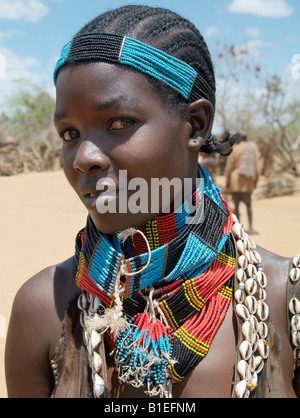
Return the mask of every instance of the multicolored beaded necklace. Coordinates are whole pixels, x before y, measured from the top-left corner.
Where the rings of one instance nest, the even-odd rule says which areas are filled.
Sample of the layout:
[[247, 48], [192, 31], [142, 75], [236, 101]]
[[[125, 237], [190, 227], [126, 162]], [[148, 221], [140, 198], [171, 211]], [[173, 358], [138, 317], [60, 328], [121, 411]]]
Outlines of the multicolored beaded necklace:
[[[106, 340], [113, 354], [120, 379], [135, 386], [146, 385], [149, 396], [165, 395], [171, 381], [179, 382], [206, 356], [212, 341], [226, 314], [232, 295], [235, 266], [235, 248], [230, 234], [232, 229], [232, 215], [218, 188], [214, 186], [207, 172], [201, 167], [198, 174], [204, 181], [204, 196], [199, 195], [199, 189], [194, 190], [193, 201], [203, 199], [204, 207], [204, 215], [198, 224], [186, 224], [184, 210], [160, 216], [137, 229], [142, 233], [129, 238], [122, 245], [116, 236], [108, 237], [95, 228], [92, 220], [88, 217], [86, 228], [79, 232], [76, 241], [75, 266], [75, 278], [77, 286], [82, 290], [97, 297], [105, 307], [103, 314], [93, 318], [92, 324], [97, 330], [102, 329], [105, 334]], [[147, 246], [152, 254], [150, 263]], [[147, 238], [146, 243], [141, 235]]]

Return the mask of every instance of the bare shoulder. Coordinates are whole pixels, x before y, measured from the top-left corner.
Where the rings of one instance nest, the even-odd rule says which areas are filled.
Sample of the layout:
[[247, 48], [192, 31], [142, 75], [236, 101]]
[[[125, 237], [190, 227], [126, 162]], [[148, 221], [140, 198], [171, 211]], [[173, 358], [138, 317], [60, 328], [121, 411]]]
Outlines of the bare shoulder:
[[273, 263], [274, 261], [277, 263], [287, 263], [289, 264], [291, 258], [282, 256], [279, 254], [269, 251], [269, 250], [258, 245], [257, 244], [256, 250], [261, 254], [262, 258], [266, 260], [267, 263]]
[[74, 296], [77, 291], [72, 275], [72, 259], [68, 259], [62, 263], [46, 268], [25, 282], [16, 294], [13, 305], [7, 337], [5, 360], [8, 395], [20, 397], [47, 397], [51, 390], [51, 371], [49, 367], [49, 360], [61, 335], [62, 321], [69, 302]]
[[282, 286], [286, 286], [287, 281], [288, 277], [290, 264], [291, 262], [291, 258], [285, 257], [282, 256], [269, 251], [261, 247], [257, 246], [257, 250], [262, 258], [262, 263], [263, 269], [266, 274], [269, 278], [268, 284], [274, 291], [278, 290], [282, 288]]
[[25, 282], [18, 291], [15, 297], [12, 311], [20, 309], [25, 313], [26, 311], [32, 318], [36, 317], [40, 318], [47, 315], [52, 311], [55, 312], [58, 317], [62, 319], [66, 307], [69, 301], [74, 295], [76, 291], [76, 287], [73, 280], [72, 271], [72, 258], [71, 258], [59, 264], [45, 268]]

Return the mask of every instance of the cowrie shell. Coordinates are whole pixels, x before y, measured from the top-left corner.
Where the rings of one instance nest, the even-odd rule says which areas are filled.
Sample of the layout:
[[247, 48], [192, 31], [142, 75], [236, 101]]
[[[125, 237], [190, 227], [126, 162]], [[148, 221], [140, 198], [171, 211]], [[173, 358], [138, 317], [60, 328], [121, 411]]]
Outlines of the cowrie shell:
[[236, 244], [238, 252], [240, 253], [238, 254], [244, 254], [245, 252], [245, 248], [244, 244], [242, 240], [238, 240]]
[[253, 352], [255, 352], [257, 348], [259, 340], [259, 335], [256, 333], [255, 333], [251, 341], [252, 349]]
[[261, 338], [264, 339], [268, 336], [268, 327], [265, 323], [261, 321], [261, 322], [258, 323], [258, 333]]
[[[257, 385], [258, 378], [257, 373], [256, 371], [255, 371], [251, 373], [250, 382], [250, 384], [255, 385]], [[253, 387], [252, 390], [254, 389]]]
[[294, 331], [300, 331], [300, 315], [298, 314], [297, 314], [293, 316], [291, 320], [291, 326]]
[[238, 382], [235, 388], [235, 394], [237, 398], [243, 398], [245, 395], [247, 391], [247, 385], [246, 380], [240, 380], [242, 381]]
[[246, 279], [247, 278], [246, 275], [245, 271], [241, 268], [240, 267], [237, 271], [236, 276], [237, 274], [237, 278], [239, 282], [244, 282]]
[[257, 264], [261, 264], [262, 260], [262, 259], [259, 253], [254, 249], [253, 248], [252, 252], [254, 260], [255, 263]]
[[237, 217], [234, 213], [232, 213], [232, 217], [234, 225], [235, 223], [239, 223], [239, 221]]
[[289, 305], [289, 309], [291, 313], [295, 315], [300, 313], [300, 301], [295, 297], [294, 297], [290, 300]]
[[294, 266], [295, 267], [296, 267], [300, 268], [300, 255], [298, 255], [294, 257], [292, 262]]
[[260, 339], [257, 346], [257, 350], [260, 356], [264, 359], [266, 359], [268, 357], [269, 353], [269, 346], [264, 339]]
[[90, 341], [92, 350], [94, 350], [98, 347], [101, 342], [101, 335], [97, 332], [94, 330], [92, 330], [90, 338]]
[[244, 233], [242, 226], [239, 222], [238, 224], [237, 218], [232, 228], [232, 231], [235, 236], [235, 237], [239, 239], [243, 237]]
[[250, 376], [250, 372], [248, 363], [244, 360], [240, 360], [237, 365], [237, 370], [241, 379], [248, 380], [249, 376]]
[[89, 342], [89, 333], [84, 327], [83, 334], [83, 341], [85, 346], [87, 346]]
[[100, 306], [101, 306], [101, 302], [99, 298], [98, 297], [94, 297], [93, 304], [92, 303], [93, 307], [93, 311], [96, 313], [97, 313]]
[[243, 303], [245, 298], [245, 294], [243, 290], [241, 289], [237, 289], [235, 292], [235, 300], [238, 304], [242, 304]]
[[248, 250], [245, 251], [245, 255], [246, 257], [248, 262], [252, 264], [254, 261], [254, 257], [252, 256], [252, 252], [251, 252]]
[[269, 309], [267, 304], [263, 301], [259, 300], [257, 303], [257, 315], [260, 321], [265, 321], [268, 317], [269, 313]]
[[264, 289], [260, 287], [258, 293], [258, 298], [263, 301], [267, 300], [266, 299], [266, 293], [265, 289]]
[[248, 262], [245, 256], [244, 255], [240, 255], [238, 258], [238, 263], [239, 267], [243, 269], [244, 271], [247, 268]]
[[296, 283], [299, 280], [300, 276], [300, 268], [294, 268], [292, 269], [291, 270], [289, 276], [292, 281], [292, 282]]
[[293, 331], [292, 334], [292, 341], [294, 345], [294, 346], [299, 347], [300, 347], [300, 332], [298, 331]]
[[257, 271], [256, 267], [252, 264], [248, 264], [248, 265], [246, 269], [247, 276], [250, 278], [254, 278], [253, 277], [257, 272]]
[[93, 352], [92, 361], [93, 369], [94, 373], [99, 373], [101, 371], [102, 365], [103, 364], [101, 356], [96, 352]]
[[245, 306], [241, 304], [237, 304], [236, 307], [236, 312], [239, 317], [245, 321], [249, 320], [250, 316], [250, 314], [248, 310]]
[[257, 309], [257, 302], [254, 296], [249, 295], [249, 296], [246, 297], [244, 303], [246, 307], [250, 313], [251, 314], [255, 314]]
[[299, 360], [300, 358], [300, 347], [296, 347], [293, 352], [294, 354], [294, 359]]
[[253, 315], [250, 315], [250, 317], [249, 321], [253, 327], [254, 331], [257, 332], [258, 332], [258, 322], [257, 318]]
[[82, 311], [82, 310], [86, 309], [87, 305], [87, 298], [85, 294], [86, 293], [81, 293], [77, 300], [77, 304], [78, 308]]
[[257, 285], [256, 281], [252, 278], [250, 278], [246, 280], [245, 285], [245, 290], [247, 294], [252, 296], [253, 295], [256, 293], [257, 289]]
[[87, 318], [87, 314], [86, 311], [82, 310], [80, 313], [80, 323], [83, 328], [84, 328], [86, 319]]
[[255, 250], [256, 248], [256, 244], [254, 240], [249, 236], [248, 235], [248, 239], [250, 243], [252, 249]]
[[249, 342], [251, 342], [252, 338], [255, 333], [254, 329], [252, 325], [249, 321], [245, 321], [242, 326], [242, 333], [245, 339]]
[[251, 372], [257, 371], [255, 372], [258, 373], [263, 369], [264, 363], [262, 357], [258, 355], [259, 356], [255, 356], [253, 355], [250, 359], [249, 368]]
[[257, 280], [261, 287], [264, 288], [267, 286], [267, 279], [265, 273], [261, 271], [258, 271], [257, 274]]
[[261, 356], [256, 356], [256, 360], [255, 371], [258, 373], [260, 373], [264, 366], [264, 362]]
[[105, 388], [104, 382], [102, 378], [97, 374], [95, 374], [93, 375], [94, 391], [94, 396], [97, 398], [99, 398], [103, 396]]
[[251, 357], [252, 353], [252, 349], [251, 345], [248, 341], [244, 340], [240, 345], [239, 347], [239, 351], [241, 356], [243, 360], [247, 360]]

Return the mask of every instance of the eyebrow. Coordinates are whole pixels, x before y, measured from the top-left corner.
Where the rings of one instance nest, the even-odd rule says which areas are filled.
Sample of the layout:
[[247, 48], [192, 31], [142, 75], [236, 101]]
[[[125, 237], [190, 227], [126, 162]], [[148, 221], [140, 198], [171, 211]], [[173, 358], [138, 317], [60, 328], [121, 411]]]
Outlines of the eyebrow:
[[[92, 108], [96, 111], [98, 111], [105, 110], [111, 108], [121, 109], [123, 107], [129, 108], [131, 110], [136, 110], [139, 105], [139, 101], [137, 98], [129, 97], [123, 94], [116, 97], [109, 99], [97, 104]], [[54, 121], [55, 123], [61, 120], [62, 119], [66, 118], [69, 116], [64, 112], [55, 112], [54, 117]]]
[[95, 105], [94, 108], [96, 111], [99, 110], [104, 110], [108, 108], [115, 108], [119, 109], [123, 107], [126, 107], [131, 109], [135, 109], [137, 108], [139, 104], [139, 100], [137, 98], [129, 97], [123, 94], [116, 97], [112, 98], [100, 103]]
[[66, 113], [60, 112], [55, 112], [54, 117], [54, 123], [55, 123], [61, 120], [62, 119], [67, 118], [68, 115]]

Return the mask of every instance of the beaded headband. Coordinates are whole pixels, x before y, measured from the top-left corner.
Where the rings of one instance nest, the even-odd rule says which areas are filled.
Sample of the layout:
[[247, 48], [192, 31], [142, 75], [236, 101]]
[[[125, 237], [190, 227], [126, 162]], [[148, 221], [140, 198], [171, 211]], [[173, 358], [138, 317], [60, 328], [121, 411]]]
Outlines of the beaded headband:
[[131, 66], [148, 75], [163, 82], [173, 89], [180, 93], [184, 98], [191, 102], [203, 97], [209, 100], [214, 107], [215, 105], [215, 95], [213, 91], [206, 81], [188, 64], [162, 51], [135, 39], [121, 35], [101, 33], [97, 34], [92, 33], [76, 36], [63, 47], [55, 68], [53, 76], [55, 85], [59, 71], [63, 66], [89, 60], [100, 61], [104, 61]]

